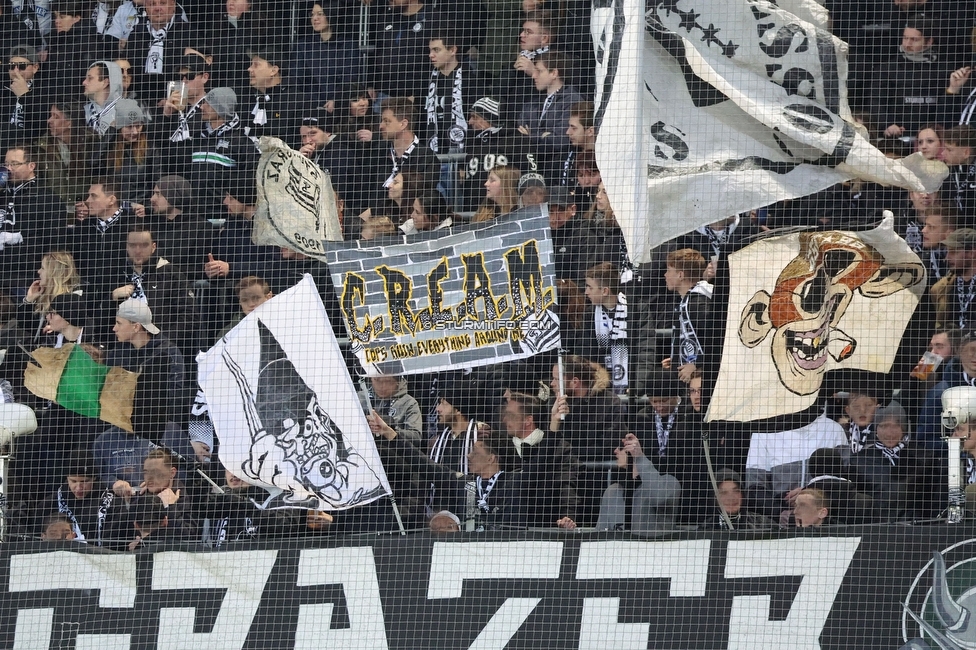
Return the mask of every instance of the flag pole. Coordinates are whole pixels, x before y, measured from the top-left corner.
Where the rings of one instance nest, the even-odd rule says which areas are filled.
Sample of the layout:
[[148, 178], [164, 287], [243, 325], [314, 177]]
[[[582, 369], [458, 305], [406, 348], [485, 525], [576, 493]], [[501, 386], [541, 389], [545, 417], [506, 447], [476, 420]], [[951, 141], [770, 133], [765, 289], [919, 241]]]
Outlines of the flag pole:
[[[407, 535], [398, 506], [394, 496], [391, 491], [389, 498], [392, 510], [400, 530], [400, 535]], [[366, 376], [360, 376], [359, 383], [362, 388], [367, 410], [367, 415], [374, 413], [368, 389]]]
[[[557, 354], [557, 375], [559, 392], [559, 396], [565, 396], [565, 383], [564, 376], [563, 353], [562, 349], [560, 349]], [[560, 413], [560, 420], [565, 420], [565, 414]]]

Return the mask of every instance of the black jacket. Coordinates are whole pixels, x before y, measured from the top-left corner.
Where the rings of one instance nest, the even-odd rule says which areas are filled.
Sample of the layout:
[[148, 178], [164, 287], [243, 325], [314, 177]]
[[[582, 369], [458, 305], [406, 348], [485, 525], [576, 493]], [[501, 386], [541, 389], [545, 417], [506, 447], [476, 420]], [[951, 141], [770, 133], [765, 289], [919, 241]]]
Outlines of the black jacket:
[[63, 233], [65, 220], [64, 206], [54, 194], [39, 185], [37, 178], [23, 184], [7, 187], [6, 191], [0, 193], [0, 232], [6, 238], [19, 235], [22, 239], [21, 243], [6, 242], [0, 252], [0, 290], [24, 290], [35, 278], [43, 255], [57, 245]]
[[577, 476], [579, 463], [569, 443], [557, 434], [548, 431], [541, 442], [534, 446], [523, 445], [521, 459], [515, 454], [514, 465], [521, 473], [521, 488], [522, 500], [519, 524], [530, 527], [554, 527], [559, 519], [567, 517], [575, 520], [578, 516]]

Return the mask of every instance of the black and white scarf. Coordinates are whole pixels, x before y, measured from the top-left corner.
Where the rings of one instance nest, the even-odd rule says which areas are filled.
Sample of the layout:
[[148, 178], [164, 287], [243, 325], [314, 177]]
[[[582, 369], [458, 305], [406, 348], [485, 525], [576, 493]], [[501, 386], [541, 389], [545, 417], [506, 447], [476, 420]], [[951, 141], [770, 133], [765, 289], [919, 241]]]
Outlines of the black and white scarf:
[[966, 485], [976, 484], [976, 458], [964, 451], [963, 456]]
[[389, 188], [395, 177], [400, 171], [401, 167], [407, 162], [410, 156], [415, 150], [419, 143], [419, 137], [415, 135], [411, 144], [404, 152], [402, 156], [397, 156], [395, 148], [392, 144], [390, 150], [390, 156], [392, 163], [392, 171], [384, 183], [384, 188]]
[[711, 298], [712, 292], [712, 285], [704, 281], [700, 281], [682, 297], [677, 308], [677, 312], [679, 327], [679, 335], [677, 341], [677, 350], [673, 350], [672, 361], [677, 358], [679, 367], [691, 363], [696, 363], [703, 350], [689, 312], [689, 303], [691, 295], [695, 293]]
[[189, 121], [199, 110], [200, 105], [204, 102], [204, 98], [202, 98], [193, 105], [189, 107], [184, 111], [180, 111], [178, 115], [178, 124], [177, 128], [170, 138], [170, 141], [176, 143], [187, 141], [192, 138], [189, 126]]
[[976, 275], [966, 283], [961, 277], [956, 276], [956, 293], [958, 308], [958, 325], [960, 329], [965, 328], [969, 320], [967, 313], [976, 296]]
[[489, 141], [493, 136], [499, 133], [502, 129], [502, 127], [490, 127], [478, 133], [473, 137], [483, 142]]
[[[16, 97], [13, 109], [10, 116], [9, 123], [16, 128], [21, 129], [26, 128], [26, 106], [22, 101], [26, 94], [20, 97]], [[28, 95], [33, 86], [32, 80], [27, 80], [28, 90]]]
[[573, 180], [575, 180], [575, 168], [577, 155], [577, 151], [573, 148], [569, 152], [564, 160], [560, 184], [563, 186], [569, 186], [571, 183], [571, 175]]
[[[460, 471], [463, 475], [468, 475], [468, 455], [478, 438], [478, 422], [472, 419], [468, 423], [464, 436], [462, 452], [459, 468], [448, 468], [454, 471]], [[429, 456], [432, 462], [440, 463], [446, 448], [454, 437], [452, 427], [445, 427], [433, 444]], [[436, 483], [430, 482], [428, 497], [425, 509], [428, 517], [433, 515], [433, 506], [436, 493]]]
[[562, 91], [562, 87], [547, 96], [543, 103], [542, 109], [539, 117], [537, 121], [537, 127], [542, 130], [543, 127], [543, 121], [547, 113], [555, 102], [556, 96]]
[[154, 29], [149, 21], [146, 22], [146, 27], [151, 39], [150, 45], [145, 63], [145, 74], [161, 74], [165, 71], [163, 62], [165, 41], [168, 31], [174, 26], [176, 19], [175, 13], [168, 23], [162, 29]]
[[654, 420], [659, 449], [659, 455], [661, 458], [665, 457], [670, 434], [676, 419], [677, 408], [669, 414], [666, 424], [660, 414], [655, 409], [654, 414]]
[[123, 208], [120, 207], [115, 213], [106, 220], [96, 219], [95, 222], [95, 226], [99, 233], [103, 234], [109, 230], [114, 225], [118, 222], [123, 212]]
[[960, 116], [959, 125], [969, 125], [976, 110], [976, 88], [970, 94]]
[[734, 220], [726, 225], [721, 231], [717, 231], [706, 225], [697, 229], [699, 233], [706, 236], [715, 258], [719, 257], [722, 249], [727, 245], [730, 240], [732, 235], [740, 223], [740, 217], [736, 216]]
[[16, 226], [16, 219], [15, 202], [17, 194], [23, 189], [31, 185], [36, 184], [37, 179], [34, 177], [16, 186], [8, 188], [8, 200], [5, 208], [0, 208], [0, 230], [3, 230], [6, 225]]
[[206, 138], [214, 138], [219, 137], [236, 129], [240, 124], [240, 119], [239, 115], [235, 113], [231, 119], [225, 122], [220, 126], [216, 128], [211, 127], [209, 123], [205, 121], [201, 133], [201, 137]]
[[[463, 93], [462, 66], [459, 65], [453, 72], [454, 77], [451, 98], [451, 117], [453, 124], [449, 130], [450, 148], [459, 152], [464, 152], [464, 142], [468, 126], [463, 104]], [[432, 134], [428, 144], [433, 153], [450, 153], [447, 151], [440, 152], [439, 147], [439, 130], [437, 113], [438, 105], [437, 88], [440, 72], [435, 69], [432, 73], [429, 84], [425, 107], [427, 115], [428, 132]]]
[[857, 453], [864, 449], [871, 439], [875, 437], [875, 433], [870, 424], [862, 428], [852, 421], [849, 426], [850, 447], [852, 453]]
[[538, 55], [545, 53], [549, 51], [549, 46], [544, 46], [533, 51], [527, 50], [521, 50], [519, 56], [524, 57], [530, 60], [534, 60]]
[[267, 124], [267, 111], [265, 104], [271, 100], [270, 94], [264, 93], [258, 93], [255, 99], [255, 103], [251, 112], [252, 118], [251, 123], [256, 126], [263, 126]]
[[613, 389], [617, 395], [626, 392], [628, 385], [628, 366], [627, 325], [628, 309], [626, 296], [621, 292], [617, 297], [617, 303], [611, 315], [604, 307], [597, 305], [595, 309], [595, 333], [599, 346], [604, 352], [604, 365], [611, 374]]
[[[73, 531], [76, 537], [76, 541], [87, 541], [78, 522], [76, 517], [68, 505], [66, 497], [64, 493], [64, 485], [58, 488], [57, 497], [58, 512], [66, 516], [71, 523]], [[101, 545], [102, 534], [108, 511], [114, 500], [114, 495], [111, 490], [107, 489], [102, 493], [101, 500], [97, 513], [95, 544]]]
[[874, 445], [889, 462], [893, 466], [897, 465], [901, 451], [905, 448], [910, 439], [910, 435], [906, 434], [898, 444], [891, 448], [887, 447], [879, 441], [875, 441]]
[[142, 302], [147, 302], [147, 297], [143, 285], [143, 274], [133, 270], [128, 279], [128, 283], [133, 285], [133, 291], [129, 298], [138, 300]]
[[499, 477], [505, 472], [501, 470], [496, 473], [484, 485], [482, 476], [478, 476], [475, 481], [477, 498], [476, 504], [483, 513], [489, 513], [491, 510], [488, 504], [488, 500], [491, 492], [495, 486]]
[[[102, 124], [101, 119], [103, 115], [113, 110], [115, 106], [122, 97], [121, 95], [108, 101], [105, 105], [100, 107], [93, 101], [91, 103], [90, 114], [86, 122], [87, 127], [100, 134], [105, 134], [111, 124]], [[114, 122], [114, 112], [112, 112], [113, 120]]]
[[940, 279], [944, 276], [945, 266], [945, 250], [942, 246], [931, 249], [929, 256], [930, 258], [930, 267], [931, 275], [936, 279]]

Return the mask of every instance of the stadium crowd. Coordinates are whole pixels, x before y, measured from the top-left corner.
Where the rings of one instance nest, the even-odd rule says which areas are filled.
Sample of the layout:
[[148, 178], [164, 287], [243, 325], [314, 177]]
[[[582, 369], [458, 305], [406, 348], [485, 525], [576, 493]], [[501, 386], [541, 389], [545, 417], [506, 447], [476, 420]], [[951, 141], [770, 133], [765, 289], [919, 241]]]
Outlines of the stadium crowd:
[[[37, 412], [39, 431], [18, 440], [4, 512], [12, 535], [81, 540], [123, 551], [173, 539], [218, 545], [250, 538], [390, 530], [397, 526], [386, 501], [335, 514], [258, 509], [267, 493], [220, 469], [220, 452], [195, 375], [195, 359], [253, 309], [312, 273], [330, 310], [336, 299], [326, 265], [296, 252], [251, 243], [258, 137], [277, 137], [330, 173], [346, 240], [394, 238], [496, 219], [521, 207], [547, 204], [555, 259], [563, 343], [562, 378], [554, 353], [498, 366], [371, 380], [369, 421], [407, 528], [548, 527], [654, 532], [678, 527], [747, 529], [936, 519], [946, 506], [939, 398], [943, 389], [976, 382], [976, 132], [969, 124], [976, 106], [973, 73], [975, 4], [962, 0], [828, 0], [834, 33], [850, 44], [849, 100], [854, 114], [885, 154], [900, 158], [915, 151], [948, 164], [951, 173], [939, 193], [923, 194], [856, 181], [711, 223], [659, 247], [648, 264], [632, 264], [596, 161], [589, 3], [578, 0], [492, 0], [274, 3], [155, 0], [2, 0], [0, 16], [8, 83], [0, 90], [0, 181], [0, 339], [3, 400], [27, 403]], [[929, 354], [906, 375], [830, 387], [813, 422], [777, 433], [751, 434], [748, 424], [704, 425], [702, 411], [718, 359], [711, 282], [727, 254], [771, 230], [866, 229], [886, 211], [930, 272], [921, 318]], [[140, 372], [130, 433], [33, 396], [24, 387], [23, 370], [33, 349], [78, 343], [99, 363]], [[963, 424], [966, 484], [976, 486], [976, 436]]]

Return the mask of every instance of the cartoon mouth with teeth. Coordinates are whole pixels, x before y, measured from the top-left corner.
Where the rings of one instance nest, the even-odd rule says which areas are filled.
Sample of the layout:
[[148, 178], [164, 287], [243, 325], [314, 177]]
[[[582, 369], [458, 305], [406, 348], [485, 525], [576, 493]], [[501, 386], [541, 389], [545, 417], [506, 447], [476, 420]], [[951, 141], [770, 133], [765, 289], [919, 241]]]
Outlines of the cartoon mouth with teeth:
[[840, 329], [838, 325], [856, 293], [866, 298], [880, 298], [909, 288], [925, 280], [925, 269], [917, 263], [887, 264], [879, 251], [859, 239], [840, 232], [800, 233], [798, 255], [785, 267], [778, 277], [772, 294], [762, 290], [757, 292], [742, 310], [738, 331], [740, 341], [748, 348], [755, 348], [772, 333], [771, 354], [782, 384], [796, 395], [811, 395], [819, 389], [823, 375], [832, 365], [828, 362], [840, 363], [850, 358], [856, 350], [857, 341]]

